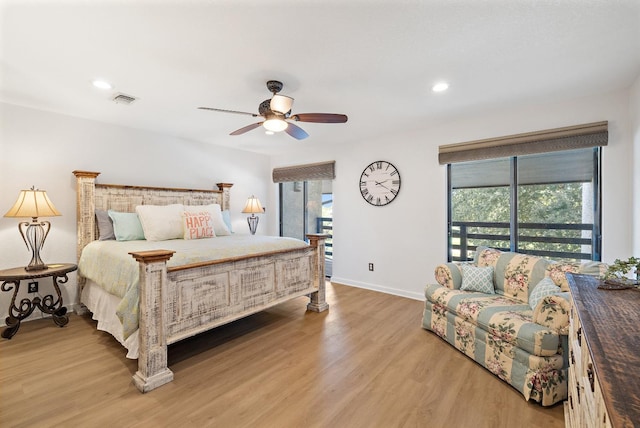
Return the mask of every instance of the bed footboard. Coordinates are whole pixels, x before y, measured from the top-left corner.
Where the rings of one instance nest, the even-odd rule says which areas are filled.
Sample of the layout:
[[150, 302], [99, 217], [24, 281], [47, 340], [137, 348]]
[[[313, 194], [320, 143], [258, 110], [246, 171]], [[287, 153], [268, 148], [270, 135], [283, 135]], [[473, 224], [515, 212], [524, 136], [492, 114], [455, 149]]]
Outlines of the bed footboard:
[[213, 261], [192, 266], [166, 267], [174, 252], [162, 250], [131, 253], [140, 265], [140, 296], [139, 349], [138, 370], [133, 377], [136, 388], [145, 393], [173, 380], [173, 374], [167, 364], [167, 345], [298, 297], [308, 295], [311, 299], [306, 309], [316, 312], [327, 310], [324, 271], [324, 241], [327, 235], [309, 235], [310, 247], [255, 256]]

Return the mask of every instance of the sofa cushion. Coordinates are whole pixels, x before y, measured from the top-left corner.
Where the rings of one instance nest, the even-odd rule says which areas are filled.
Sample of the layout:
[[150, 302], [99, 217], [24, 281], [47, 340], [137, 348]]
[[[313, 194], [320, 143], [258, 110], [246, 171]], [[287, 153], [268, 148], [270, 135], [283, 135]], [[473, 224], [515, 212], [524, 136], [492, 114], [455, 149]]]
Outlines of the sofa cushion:
[[482, 293], [453, 290], [437, 285], [430, 285], [425, 288], [425, 296], [433, 304], [434, 310], [440, 313], [448, 312], [486, 331], [489, 335], [494, 336], [505, 342], [519, 347], [536, 356], [550, 356], [558, 353], [559, 341], [559, 336], [557, 332], [548, 328], [532, 322], [532, 311], [528, 304], [524, 304], [518, 300], [500, 295], [490, 295]]
[[495, 269], [495, 284], [497, 293], [501, 293], [507, 296], [528, 304], [530, 292], [533, 288], [541, 279], [545, 277], [546, 267], [551, 263], [547, 260], [534, 256], [516, 253], [502, 253], [497, 261]]
[[483, 267], [479, 267], [467, 264], [463, 264], [459, 266], [462, 273], [462, 281], [460, 289], [466, 291], [476, 291], [489, 294], [495, 294], [493, 280], [493, 267], [489, 266]]
[[546, 271], [546, 275], [552, 279], [556, 285], [560, 286], [563, 292], [569, 291], [568, 282], [566, 278], [566, 273], [576, 273], [589, 275], [603, 277], [607, 270], [608, 266], [606, 263], [592, 261], [584, 263], [574, 262], [552, 263], [547, 266]]

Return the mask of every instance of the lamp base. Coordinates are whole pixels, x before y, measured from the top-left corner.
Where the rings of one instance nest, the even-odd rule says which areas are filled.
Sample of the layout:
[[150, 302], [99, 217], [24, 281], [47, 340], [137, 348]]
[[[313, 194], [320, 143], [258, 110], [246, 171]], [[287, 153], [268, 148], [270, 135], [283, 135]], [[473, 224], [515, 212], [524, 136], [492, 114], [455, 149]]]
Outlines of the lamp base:
[[29, 265], [25, 267], [25, 271], [35, 271], [44, 270], [48, 269], [48, 265], [47, 265], [43, 263], [41, 264], [29, 264]]
[[50, 223], [47, 221], [40, 221], [39, 223], [35, 217], [32, 222], [23, 222], [17, 225], [25, 243], [32, 253], [32, 257], [30, 263], [25, 268], [26, 271], [36, 271], [49, 269], [48, 267], [42, 260], [40, 256], [40, 251], [49, 232], [50, 228]]
[[259, 220], [259, 218], [253, 214], [249, 217], [247, 217], [247, 221], [249, 226], [250, 232], [253, 235], [255, 235], [257, 228]]

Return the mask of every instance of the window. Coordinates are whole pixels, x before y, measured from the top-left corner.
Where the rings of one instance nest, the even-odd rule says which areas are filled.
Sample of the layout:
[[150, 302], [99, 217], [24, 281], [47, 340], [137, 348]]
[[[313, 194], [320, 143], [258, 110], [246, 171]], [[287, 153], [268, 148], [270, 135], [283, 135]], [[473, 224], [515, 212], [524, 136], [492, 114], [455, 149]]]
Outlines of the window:
[[[600, 172], [601, 146], [606, 145], [608, 139], [607, 122], [591, 124], [440, 147], [440, 163], [447, 163], [448, 185], [448, 260], [471, 260], [476, 248], [482, 245], [509, 251], [515, 251], [557, 259], [580, 260], [601, 260]], [[486, 159], [487, 153], [492, 153], [496, 157]]]
[[325, 272], [327, 276], [331, 276], [333, 256], [332, 244], [333, 206], [332, 180], [313, 180], [309, 181], [286, 182], [280, 183], [280, 235], [305, 240], [308, 233], [322, 233], [330, 236], [325, 241]]
[[600, 156], [600, 148], [558, 152], [481, 161], [449, 164], [449, 260], [471, 260], [477, 246], [483, 245], [501, 249], [555, 258], [577, 260], [600, 260], [599, 181], [597, 174]]

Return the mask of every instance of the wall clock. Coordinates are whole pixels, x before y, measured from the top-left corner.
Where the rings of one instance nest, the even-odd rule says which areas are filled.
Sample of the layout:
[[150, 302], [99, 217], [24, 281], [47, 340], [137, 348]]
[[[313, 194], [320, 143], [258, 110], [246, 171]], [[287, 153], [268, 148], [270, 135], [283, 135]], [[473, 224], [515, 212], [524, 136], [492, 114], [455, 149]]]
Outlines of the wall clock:
[[399, 193], [401, 182], [400, 174], [395, 166], [389, 162], [385, 161], [375, 161], [366, 167], [361, 175], [359, 185], [362, 197], [370, 204], [376, 206], [383, 206], [388, 204], [394, 200]]

